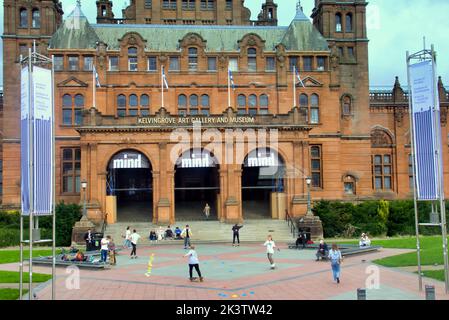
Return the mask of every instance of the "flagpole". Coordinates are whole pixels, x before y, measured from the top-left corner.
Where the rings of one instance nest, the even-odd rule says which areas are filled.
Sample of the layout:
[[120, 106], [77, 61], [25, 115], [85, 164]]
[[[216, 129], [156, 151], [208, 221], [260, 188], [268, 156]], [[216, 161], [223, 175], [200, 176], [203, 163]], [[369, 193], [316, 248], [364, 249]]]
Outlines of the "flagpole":
[[293, 66], [294, 70], [293, 71], [293, 98], [294, 100], [293, 105], [294, 107], [298, 106], [296, 104], [296, 78], [295, 80], [296, 74], [296, 68], [297, 67]]
[[231, 97], [230, 86], [231, 88], [230, 83], [230, 69], [228, 64], [228, 70], [227, 74], [228, 82], [228, 107], [231, 108]]
[[93, 74], [92, 72], [93, 78], [93, 106], [96, 110], [96, 85], [97, 87], [96, 78], [96, 74], [95, 76], [96, 71], [95, 64], [93, 67]]
[[163, 80], [164, 82], [163, 78], [164, 66], [161, 66], [161, 105], [163, 109], [164, 107], [164, 85]]

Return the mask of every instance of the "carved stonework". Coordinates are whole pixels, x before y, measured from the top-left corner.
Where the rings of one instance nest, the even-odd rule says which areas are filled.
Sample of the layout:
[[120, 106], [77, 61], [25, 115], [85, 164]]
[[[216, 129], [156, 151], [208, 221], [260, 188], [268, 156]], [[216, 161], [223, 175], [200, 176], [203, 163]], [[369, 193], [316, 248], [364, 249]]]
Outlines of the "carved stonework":
[[371, 136], [371, 144], [373, 148], [377, 148], [392, 147], [393, 143], [391, 138], [388, 133], [383, 130], [379, 129], [376, 129], [372, 131]]
[[251, 47], [257, 47], [258, 55], [262, 57], [263, 57], [263, 52], [265, 45], [265, 41], [256, 34], [251, 33], [246, 35], [245, 35], [242, 39], [238, 41], [240, 52], [241, 57], [245, 56], [247, 51], [246, 48]]
[[441, 108], [440, 111], [440, 116], [441, 124], [444, 128], [446, 126], [447, 122], [447, 117], [448, 109], [446, 108]]
[[398, 108], [394, 114], [394, 118], [396, 122], [397, 122], [399, 127], [402, 127], [404, 115], [404, 110], [402, 108]]
[[227, 61], [226, 57], [222, 54], [221, 54], [218, 59], [218, 65], [221, 70], [224, 70], [227, 66]]
[[280, 68], [282, 69], [285, 67], [286, 55], [285, 48], [283, 45], [279, 45], [277, 46], [276, 47], [276, 54], [277, 60], [279, 63]]
[[[184, 38], [179, 40], [179, 44], [181, 48], [185, 48], [189, 46], [194, 46], [198, 47], [202, 49], [202, 52], [198, 52], [200, 55], [200, 53], [204, 53], [204, 51], [206, 47], [207, 40], [204, 40], [199, 34], [195, 33], [188, 33], [188, 34], [184, 36]], [[187, 55], [188, 50], [183, 50], [185, 56], [186, 53]]]

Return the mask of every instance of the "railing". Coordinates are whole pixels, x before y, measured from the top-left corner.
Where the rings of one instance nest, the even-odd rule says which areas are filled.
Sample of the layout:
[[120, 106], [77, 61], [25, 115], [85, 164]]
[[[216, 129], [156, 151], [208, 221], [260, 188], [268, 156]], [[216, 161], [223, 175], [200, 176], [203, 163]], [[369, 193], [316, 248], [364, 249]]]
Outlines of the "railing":
[[294, 239], [296, 237], [298, 233], [298, 229], [296, 225], [294, 220], [293, 219], [289, 214], [287, 208], [285, 211], [285, 219], [287, 223], [290, 228], [290, 231]]
[[370, 95], [370, 101], [373, 102], [392, 102], [393, 100], [393, 93], [391, 92], [371, 92]]

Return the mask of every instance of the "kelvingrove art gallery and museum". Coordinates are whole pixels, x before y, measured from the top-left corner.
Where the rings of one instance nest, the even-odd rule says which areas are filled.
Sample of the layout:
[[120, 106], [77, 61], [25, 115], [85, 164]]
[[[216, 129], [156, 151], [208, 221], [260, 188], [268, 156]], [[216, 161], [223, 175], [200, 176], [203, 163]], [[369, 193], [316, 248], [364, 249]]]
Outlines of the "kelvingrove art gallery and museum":
[[[225, 222], [239, 222], [250, 218], [283, 219], [286, 213], [296, 218], [306, 214], [309, 188], [312, 201], [320, 199], [355, 201], [370, 199], [401, 199], [413, 197], [413, 173], [412, 169], [408, 93], [400, 84], [407, 79], [396, 79], [392, 91], [369, 91], [368, 51], [369, 42], [366, 25], [367, 2], [363, 0], [317, 0], [310, 19], [293, 1], [265, 1], [257, 20], [251, 20], [251, 14], [242, 0], [132, 0], [119, 20], [112, 12], [113, 0], [84, 1], [83, 6], [97, 5], [97, 24], [85, 18], [80, 2], [64, 21], [61, 3], [56, 0], [4, 0], [4, 98], [2, 127], [3, 207], [20, 207], [20, 57], [28, 54], [29, 48], [54, 59], [54, 96], [56, 131], [56, 200], [68, 203], [81, 203], [85, 198], [88, 218], [94, 222], [101, 221], [108, 212], [108, 222], [135, 220], [164, 224], [200, 217], [206, 202], [211, 208], [210, 219]], [[441, 113], [444, 168], [449, 166], [447, 115], [449, 96], [440, 78], [438, 85]], [[296, 15], [288, 26], [278, 26], [277, 6], [291, 6]], [[444, 172], [445, 183], [449, 186], [449, 174]]]

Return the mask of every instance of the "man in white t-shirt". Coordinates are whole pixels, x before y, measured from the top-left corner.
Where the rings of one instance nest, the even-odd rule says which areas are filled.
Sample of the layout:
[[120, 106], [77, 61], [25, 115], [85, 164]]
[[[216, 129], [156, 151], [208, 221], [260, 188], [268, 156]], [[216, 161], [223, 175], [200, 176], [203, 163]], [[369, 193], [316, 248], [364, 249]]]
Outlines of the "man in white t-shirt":
[[199, 268], [199, 261], [197, 253], [195, 250], [195, 246], [191, 245], [189, 252], [183, 257], [188, 257], [190, 281], [193, 281], [197, 278], [193, 278], [193, 269], [194, 267], [199, 277], [200, 282], [203, 282], [203, 278], [201, 274], [201, 272]]
[[105, 237], [103, 237], [101, 241], [101, 262], [106, 263], [108, 254], [108, 250], [109, 240]]
[[130, 239], [132, 247], [131, 255], [131, 259], [136, 258], [138, 258], [137, 257], [136, 251], [137, 247], [138, 240], [142, 237], [138, 234], [134, 228], [132, 235], [131, 233]]

